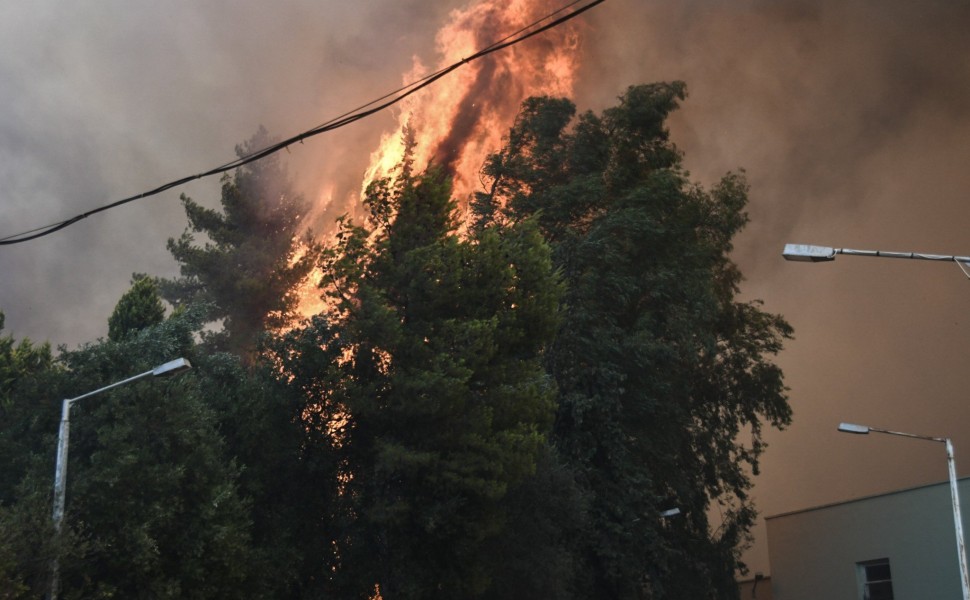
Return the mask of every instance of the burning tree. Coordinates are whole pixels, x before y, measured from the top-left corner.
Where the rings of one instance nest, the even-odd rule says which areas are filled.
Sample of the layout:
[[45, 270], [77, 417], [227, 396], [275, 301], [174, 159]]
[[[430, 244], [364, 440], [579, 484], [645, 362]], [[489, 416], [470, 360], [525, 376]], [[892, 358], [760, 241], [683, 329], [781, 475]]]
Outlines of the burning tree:
[[[393, 174], [408, 144], [408, 136], [413, 134], [411, 153], [418, 171], [434, 164], [442, 168], [452, 181], [453, 195], [463, 204], [479, 186], [478, 171], [485, 157], [501, 144], [501, 133], [513, 119], [522, 100], [532, 95], [568, 95], [572, 93], [578, 67], [580, 42], [579, 27], [574, 21], [544, 32], [542, 36], [468, 64], [439, 85], [432, 86], [405, 100], [398, 116], [399, 128], [385, 135], [373, 155], [363, 183]], [[416, 56], [413, 70], [405, 74], [404, 81], [415, 81], [478, 52], [515, 32], [523, 32], [562, 6], [552, 0], [475, 0], [449, 13], [449, 18], [436, 35], [437, 63], [427, 66]]]
[[[181, 197], [190, 225], [179, 239], [168, 239], [168, 249], [180, 265], [181, 277], [173, 280], [160, 280], [163, 297], [177, 306], [189, 303], [203, 303], [210, 307], [208, 317], [211, 321], [223, 320], [224, 331], [210, 336], [213, 345], [251, 360], [260, 332], [281, 327], [291, 322], [298, 300], [297, 287], [311, 272], [315, 264], [317, 246], [306, 231], [301, 234], [301, 223], [307, 209], [305, 201], [291, 190], [286, 172], [275, 154], [237, 169], [233, 177], [225, 176], [222, 181], [221, 212], [206, 208], [186, 196]], [[242, 158], [271, 144], [267, 132], [262, 128], [248, 142], [236, 148], [237, 155]], [[202, 246], [196, 245], [193, 233], [205, 233], [209, 241]]]
[[412, 176], [408, 160], [394, 184], [385, 179], [370, 186], [366, 201], [370, 217], [364, 226], [343, 221], [336, 246], [328, 250], [325, 270], [333, 308], [327, 319], [315, 318], [308, 332], [291, 331], [292, 352], [280, 352], [292, 384], [310, 393], [308, 415], [333, 434], [345, 471], [338, 484], [344, 508], [333, 521], [344, 525], [335, 534], [335, 594], [341, 597], [367, 596], [377, 587], [384, 598], [479, 598], [491, 587], [496, 564], [495, 543], [508, 526], [506, 496], [535, 471], [554, 414], [553, 389], [541, 366], [538, 353], [556, 328], [559, 290], [547, 248], [532, 222], [482, 232], [469, 240], [459, 237], [450, 186], [439, 170]]
[[[484, 169], [491, 185], [474, 202], [476, 227], [535, 218], [553, 249], [554, 262], [567, 281], [563, 322], [545, 360], [559, 388], [554, 438], [591, 498], [588, 531], [582, 541], [584, 598], [736, 598], [735, 571], [742, 568], [738, 555], [756, 515], [747, 494], [763, 448], [762, 419], [779, 428], [791, 421], [781, 370], [769, 361], [792, 331], [783, 318], [763, 312], [758, 303], [737, 302], [741, 273], [729, 257], [733, 238], [746, 223], [747, 188], [742, 174], [729, 174], [709, 191], [689, 183], [664, 122], [686, 93], [682, 82], [631, 87], [616, 106], [597, 116], [588, 112], [575, 121], [575, 106], [567, 100], [543, 97], [526, 101], [502, 151], [492, 156]], [[714, 529], [707, 520], [710, 507], [719, 506], [724, 520]], [[664, 521], [658, 513], [675, 506], [681, 516]], [[750, 446], [741, 442], [740, 433], [750, 433]]]

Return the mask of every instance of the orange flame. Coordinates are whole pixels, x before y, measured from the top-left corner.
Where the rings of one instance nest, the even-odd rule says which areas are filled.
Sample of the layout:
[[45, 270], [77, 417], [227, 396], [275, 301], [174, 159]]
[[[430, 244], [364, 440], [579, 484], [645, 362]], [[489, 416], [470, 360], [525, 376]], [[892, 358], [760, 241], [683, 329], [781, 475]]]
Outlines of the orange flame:
[[[378, 149], [373, 152], [362, 190], [375, 178], [392, 176], [392, 170], [403, 158], [406, 128], [410, 126], [414, 136], [414, 166], [419, 171], [433, 163], [444, 167], [453, 178], [455, 197], [463, 204], [479, 186], [478, 174], [488, 154], [498, 151], [502, 145], [502, 136], [510, 127], [520, 104], [526, 97], [538, 95], [571, 96], [578, 63], [579, 36], [574, 25], [566, 24], [472, 62], [405, 100], [398, 118], [398, 130], [384, 134]], [[436, 70], [450, 65], [531, 24], [551, 11], [552, 4], [545, 0], [476, 0], [464, 9], [451, 11], [448, 22], [436, 36], [438, 59]], [[412, 82], [432, 72], [415, 57], [413, 69], [403, 77], [406, 82]]]
[[[504, 135], [510, 128], [522, 102], [531, 95], [571, 96], [579, 63], [580, 35], [574, 20], [469, 63], [399, 103], [396, 129], [384, 133], [377, 148], [373, 151], [360, 188], [361, 195], [374, 179], [395, 176], [395, 169], [403, 159], [408, 130], [413, 137], [414, 169], [419, 173], [431, 164], [442, 166], [452, 178], [454, 196], [463, 207], [475, 191], [481, 189], [479, 173], [488, 155], [501, 149]], [[431, 69], [415, 56], [412, 69], [402, 77], [406, 85], [438, 70], [454, 64], [501, 40], [526, 28], [559, 7], [558, 0], [473, 0], [463, 9], [454, 10], [436, 36], [437, 65]], [[318, 272], [299, 291], [301, 298], [299, 314], [308, 317], [328, 308], [316, 285], [320, 278]], [[321, 203], [329, 203], [333, 189], [319, 193]]]

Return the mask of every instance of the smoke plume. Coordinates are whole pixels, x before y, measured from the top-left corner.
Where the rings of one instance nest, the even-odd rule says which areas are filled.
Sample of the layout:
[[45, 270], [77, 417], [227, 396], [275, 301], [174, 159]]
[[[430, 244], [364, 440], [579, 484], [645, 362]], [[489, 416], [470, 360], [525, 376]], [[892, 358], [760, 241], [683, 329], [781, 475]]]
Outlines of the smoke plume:
[[[324, 229], [333, 216], [352, 210], [373, 154], [410, 119], [419, 137], [441, 115], [451, 127], [425, 142], [426, 157], [453, 167], [465, 194], [475, 189], [480, 159], [495, 143], [474, 134], [485, 118], [499, 135], [508, 129], [521, 91], [572, 95], [581, 110], [605, 108], [631, 84], [678, 79], [688, 83], [689, 96], [670, 124], [694, 180], [708, 186], [729, 170], [744, 168], [751, 186], [750, 227], [737, 241], [735, 257], [747, 278], [742, 292], [789, 318], [798, 336], [782, 356], [796, 418], [790, 430], [773, 435], [753, 494], [767, 515], [946, 478], [944, 456], [937, 446], [904, 440], [850, 437], [835, 432], [839, 420], [954, 438], [961, 474], [970, 469], [970, 420], [964, 367], [970, 324], [963, 315], [970, 302], [970, 284], [954, 265], [843, 257], [828, 265], [786, 264], [779, 255], [785, 241], [858, 248], [968, 254], [970, 159], [970, 3], [949, 1], [773, 0], [645, 2], [641, 0], [608, 0], [579, 19], [574, 28], [539, 36], [488, 61], [436, 83], [434, 94], [461, 89], [456, 112], [440, 115], [446, 105], [431, 95], [291, 149], [285, 157], [297, 186], [316, 206], [315, 227]], [[409, 76], [461, 58], [445, 54], [445, 38], [463, 20], [473, 24], [470, 46], [506, 33], [512, 9], [541, 12], [553, 3], [503, 2], [489, 15], [477, 1], [341, 3], [286, 0], [270, 4], [251, 0], [137, 5], [119, 2], [70, 4], [42, 0], [7, 4], [0, 11], [0, 177], [4, 183], [0, 236], [23, 231], [224, 163], [262, 125], [281, 138], [298, 133], [394, 89]], [[203, 181], [90, 219], [36, 242], [0, 248], [0, 302], [10, 333], [72, 346], [105, 335], [107, 318], [134, 271], [173, 276], [176, 268], [163, 246], [186, 226], [177, 195], [183, 192], [212, 207], [218, 204], [218, 181]], [[543, 80], [523, 85], [512, 66], [527, 55], [544, 67]], [[750, 559], [754, 570], [769, 571], [762, 550]], [[498, 109], [485, 98], [516, 99]]]

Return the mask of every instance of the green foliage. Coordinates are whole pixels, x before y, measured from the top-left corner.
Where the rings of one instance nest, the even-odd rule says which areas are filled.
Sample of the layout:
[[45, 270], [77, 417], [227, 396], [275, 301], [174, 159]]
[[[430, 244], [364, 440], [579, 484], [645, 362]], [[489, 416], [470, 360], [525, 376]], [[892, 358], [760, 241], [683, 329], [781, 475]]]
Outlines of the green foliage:
[[[141, 380], [81, 401], [73, 408], [65, 527], [83, 537], [89, 548], [78, 561], [62, 560], [62, 585], [64, 598], [150, 597], [225, 598], [242, 595], [249, 577], [245, 566], [250, 559], [248, 507], [238, 491], [239, 466], [228, 456], [224, 440], [217, 434], [218, 417], [193, 371], [171, 378]], [[70, 384], [81, 392], [118, 381], [179, 356], [194, 359], [192, 338], [201, 318], [191, 311], [125, 338], [123, 342], [102, 342], [61, 356], [70, 372]]]
[[130, 289], [120, 299], [108, 321], [109, 328], [108, 335], [109, 340], [117, 342], [122, 341], [125, 336], [161, 322], [164, 318], [164, 311], [157, 283], [154, 279], [142, 276], [135, 278]]
[[[34, 454], [42, 450], [36, 442], [37, 434], [54, 422], [53, 412], [57, 410], [56, 404], [50, 397], [49, 381], [55, 372], [54, 361], [49, 344], [34, 345], [27, 338], [17, 342], [10, 335], [0, 335], [0, 506], [13, 501], [16, 486], [20, 483]], [[43, 419], [40, 414], [48, 410], [52, 411], [52, 418]], [[4, 315], [0, 311], [0, 333], [3, 327]]]
[[[554, 260], [566, 280], [565, 316], [546, 363], [560, 389], [554, 439], [590, 497], [588, 535], [584, 537], [585, 568], [579, 571], [588, 598], [732, 598], [737, 592], [733, 582], [739, 551], [756, 514], [748, 501], [749, 477], [764, 446], [761, 436], [762, 419], [779, 428], [791, 420], [780, 369], [769, 361], [792, 331], [782, 318], [762, 312], [758, 304], [735, 301], [741, 275], [729, 257], [732, 239], [746, 223], [747, 187], [742, 174], [728, 174], [708, 192], [689, 182], [663, 122], [686, 93], [682, 83], [632, 86], [616, 106], [597, 116], [587, 112], [574, 121], [575, 108], [566, 100], [535, 98], [525, 102], [505, 148], [485, 164], [491, 187], [475, 201], [476, 228], [534, 218], [552, 244]], [[658, 511], [676, 506], [684, 513], [674, 526], [661, 526]], [[717, 504], [725, 522], [714, 532], [707, 522], [707, 510]]]
[[[34, 345], [27, 338], [17, 342], [10, 336], [3, 334], [0, 338], [0, 598], [7, 600], [38, 597], [47, 586], [54, 549], [50, 496], [52, 484], [53, 464], [44, 460], [51, 445], [49, 431], [55, 430], [59, 404], [50, 397], [55, 393], [59, 369], [55, 365], [49, 344]], [[0, 312], [0, 331], [5, 317]], [[77, 542], [69, 535], [65, 539]]]
[[326, 576], [333, 567], [333, 550], [330, 544], [338, 465], [331, 438], [310, 427], [308, 412], [314, 409], [305, 403], [306, 396], [279, 381], [279, 366], [267, 364], [258, 369], [246, 369], [235, 356], [224, 353], [198, 357], [195, 367], [200, 392], [204, 393], [208, 404], [219, 416], [219, 432], [225, 441], [229, 453], [240, 467], [237, 483], [240, 495], [247, 500], [251, 524], [250, 531], [252, 549], [248, 556], [249, 583], [246, 598], [321, 598]]
[[[344, 468], [339, 490], [343, 503], [335, 542], [339, 558], [333, 587], [339, 597], [368, 597], [377, 585], [384, 599], [480, 597], [492, 586], [495, 564], [491, 546], [506, 533], [510, 515], [509, 492], [533, 475], [553, 417], [553, 390], [539, 363], [539, 353], [556, 328], [560, 288], [552, 270], [548, 250], [531, 221], [509, 228], [489, 227], [467, 240], [459, 239], [449, 185], [437, 170], [412, 178], [405, 167], [398, 183], [379, 181], [368, 190], [369, 227], [343, 221], [338, 245], [327, 252], [325, 273], [335, 308], [331, 322], [320, 320], [292, 339], [315, 340], [284, 356], [299, 357], [288, 368], [294, 384], [313, 397], [320, 428], [332, 433]], [[299, 365], [309, 359], [315, 367], [311, 372]]]
[[[534, 98], [525, 102], [504, 148], [484, 165], [489, 188], [474, 200], [471, 227], [462, 235], [446, 177], [434, 168], [417, 176], [408, 154], [395, 181], [379, 180], [366, 192], [367, 221], [340, 220], [336, 244], [322, 252], [307, 240], [307, 254], [298, 260], [302, 200], [291, 195], [283, 168], [271, 157], [223, 179], [221, 213], [183, 197], [190, 228], [167, 246], [182, 268], [178, 280], [135, 279], [109, 320], [109, 339], [54, 357], [49, 347], [0, 335], [0, 600], [37, 597], [47, 590], [51, 557], [60, 556], [64, 598], [373, 598], [499, 598], [735, 599], [734, 574], [755, 513], [747, 494], [763, 448], [762, 426], [784, 427], [791, 419], [781, 372], [771, 361], [792, 331], [783, 319], [737, 297], [742, 274], [731, 260], [732, 241], [746, 223], [747, 184], [742, 173], [729, 173], [708, 190], [690, 182], [664, 124], [685, 94], [683, 83], [631, 87], [613, 109], [579, 115], [568, 99]], [[49, 515], [59, 401], [141, 373], [180, 355], [190, 359], [196, 368], [173, 379], [136, 381], [79, 402], [73, 410], [65, 530], [55, 538]], [[258, 333], [288, 324], [295, 301], [292, 291], [321, 257], [330, 311], [257, 346]], [[205, 324], [221, 319], [225, 330], [195, 344]], [[268, 143], [263, 130], [236, 152], [242, 156]], [[177, 309], [166, 321], [157, 288]], [[679, 517], [660, 519], [659, 512], [679, 507]]]
[[[275, 329], [291, 323], [298, 298], [294, 290], [309, 274], [315, 263], [317, 247], [308, 233], [299, 230], [308, 205], [301, 196], [294, 196], [285, 170], [275, 154], [237, 169], [233, 177], [225, 176], [222, 181], [221, 211], [206, 208], [185, 195], [181, 197], [190, 225], [179, 239], [169, 239], [168, 248], [180, 266], [181, 278], [161, 281], [162, 296], [177, 306], [189, 303], [203, 303], [211, 307], [207, 317], [210, 321], [223, 320], [224, 332], [209, 337], [216, 348], [225, 349], [251, 360], [260, 333], [268, 329]], [[263, 128], [255, 136], [235, 150], [241, 158], [269, 145], [271, 141]], [[195, 243], [195, 233], [204, 233], [209, 240], [200, 246]]]
[[56, 555], [69, 562], [77, 561], [87, 550], [87, 542], [73, 531], [67, 531], [59, 538], [55, 538], [51, 512], [51, 498], [52, 470], [48, 473], [46, 468], [39, 473], [37, 467], [50, 465], [35, 458], [37, 464], [32, 467], [30, 472], [12, 491], [16, 501], [0, 506], [0, 600], [39, 598], [49, 587], [52, 558]]
[[[0, 340], [0, 410], [9, 410], [16, 402], [17, 392], [31, 377], [51, 369], [53, 360], [49, 343], [34, 345], [30, 340], [24, 339], [18, 342], [8, 335], [1, 335]], [[0, 312], [0, 333], [3, 329], [5, 320], [4, 313]]]
[[576, 485], [574, 472], [565, 464], [552, 447], [544, 446], [537, 455], [535, 473], [511, 488], [504, 502], [507, 510], [505, 528], [501, 535], [490, 540], [488, 553], [492, 559], [492, 584], [483, 597], [496, 600], [529, 600], [540, 598], [547, 600], [564, 600], [583, 597], [577, 593], [576, 575], [582, 564], [574, 548], [576, 540], [585, 534], [588, 524], [586, 515], [588, 510], [587, 500]]
[[[192, 342], [205, 316], [198, 306], [177, 313], [172, 319], [125, 335], [121, 342], [101, 342], [62, 354], [60, 366], [53, 362], [48, 348], [0, 337], [0, 363], [6, 376], [4, 416], [0, 431], [0, 598], [36, 598], [48, 588], [52, 557], [60, 556], [63, 597], [318, 598], [332, 566], [331, 521], [333, 497], [326, 492], [336, 480], [337, 459], [323, 435], [307, 433], [305, 396], [278, 382], [278, 369], [245, 369], [237, 357], [223, 353], [209, 354]], [[56, 540], [51, 520], [51, 495], [59, 402], [151, 368], [176, 356], [190, 357], [194, 370], [168, 379], [140, 381], [82, 400], [73, 406], [65, 529]]]

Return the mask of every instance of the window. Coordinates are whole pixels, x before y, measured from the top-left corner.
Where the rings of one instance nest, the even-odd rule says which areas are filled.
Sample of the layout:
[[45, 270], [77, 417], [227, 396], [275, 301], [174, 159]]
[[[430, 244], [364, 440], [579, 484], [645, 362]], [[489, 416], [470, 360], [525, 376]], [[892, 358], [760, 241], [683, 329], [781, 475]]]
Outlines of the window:
[[860, 600], [894, 600], [892, 585], [889, 558], [887, 558], [856, 563], [860, 595]]

